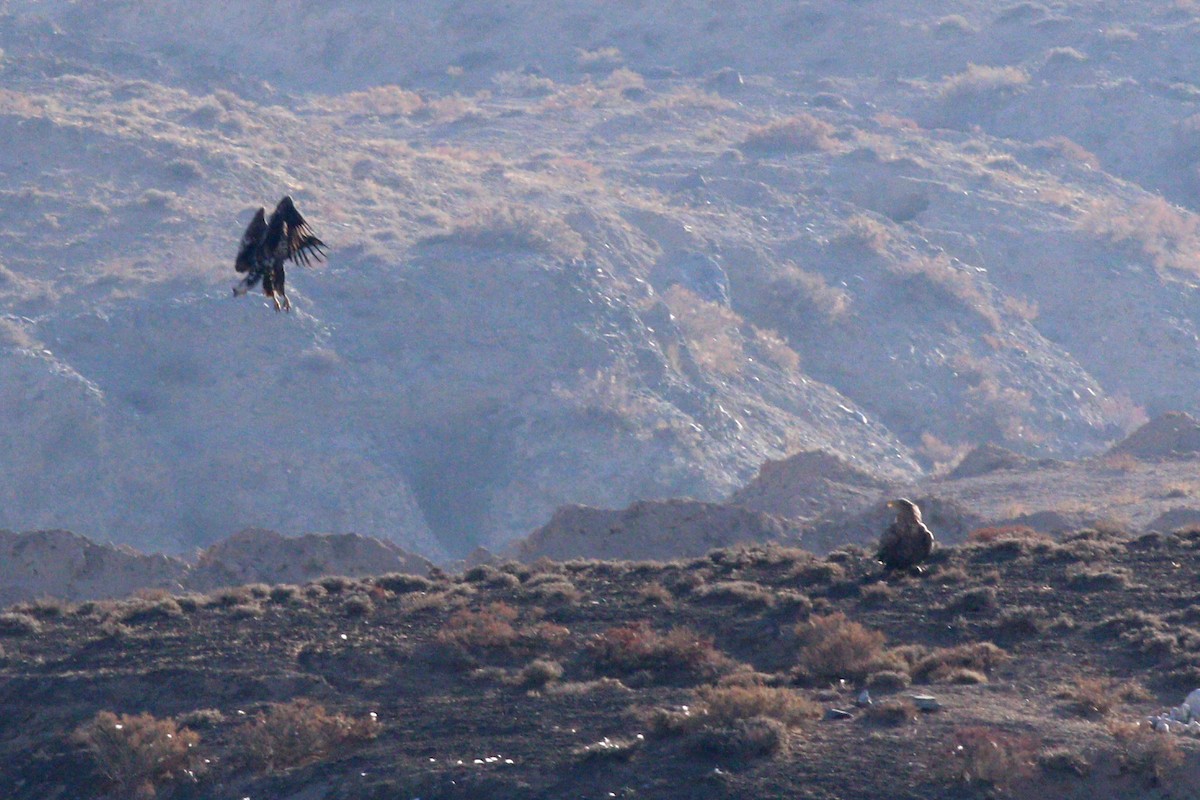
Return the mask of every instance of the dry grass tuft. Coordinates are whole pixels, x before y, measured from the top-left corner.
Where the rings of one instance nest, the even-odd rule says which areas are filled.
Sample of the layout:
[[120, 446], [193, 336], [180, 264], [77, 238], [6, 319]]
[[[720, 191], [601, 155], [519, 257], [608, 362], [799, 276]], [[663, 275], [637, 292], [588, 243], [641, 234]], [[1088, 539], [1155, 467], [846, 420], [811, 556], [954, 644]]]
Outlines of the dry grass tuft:
[[918, 717], [918, 710], [911, 700], [905, 699], [893, 699], [875, 703], [864, 712], [863, 718], [868, 722], [878, 725], [895, 727], [912, 723]]
[[134, 716], [103, 711], [75, 730], [72, 738], [87, 750], [99, 771], [121, 797], [142, 799], [156, 797], [158, 789], [169, 783], [193, 772], [197, 765], [194, 749], [199, 742], [199, 736], [187, 728], [179, 728], [174, 720], [158, 719], [147, 713]]
[[1149, 700], [1151, 697], [1144, 687], [1134, 681], [1119, 682], [1108, 677], [1079, 677], [1059, 688], [1054, 696], [1068, 701], [1069, 708], [1084, 717], [1106, 717], [1114, 710], [1124, 704]]
[[828, 152], [838, 148], [839, 143], [833, 136], [835, 129], [832, 125], [806, 113], [802, 113], [755, 127], [748, 131], [740, 147], [745, 152], [760, 154], [778, 154], [812, 152]]
[[1030, 76], [1026, 71], [1017, 67], [995, 67], [970, 63], [965, 71], [948, 77], [943, 81], [939, 89], [939, 98], [945, 102], [956, 102], [994, 93], [1011, 92], [1024, 87], [1030, 82]]
[[10, 612], [0, 613], [0, 636], [17, 637], [32, 635], [39, 633], [42, 629], [41, 623], [28, 613]]
[[975, 726], [960, 729], [955, 732], [953, 752], [955, 759], [951, 766], [954, 776], [965, 783], [996, 787], [1002, 787], [1014, 781], [1029, 776], [1037, 760], [1039, 749], [1035, 740], [1030, 736], [987, 727]]
[[382, 728], [374, 713], [357, 719], [341, 714], [331, 714], [321, 705], [304, 698], [272, 705], [268, 710], [261, 712], [233, 732], [234, 750], [246, 766], [259, 771], [272, 772], [317, 761], [344, 747], [375, 738]]
[[626, 625], [610, 628], [593, 637], [586, 646], [597, 671], [603, 673], [630, 674], [644, 671], [660, 678], [679, 675], [693, 677], [714, 677], [732, 668], [734, 662], [714, 647], [713, 639], [686, 628], [675, 628], [663, 633], [656, 632], [647, 622], [636, 622]]
[[740, 686], [700, 687], [695, 691], [701, 711], [709, 725], [720, 726], [755, 717], [767, 717], [791, 726], [820, 717], [823, 707], [790, 688], [759, 685]]
[[1113, 720], [1106, 726], [1115, 743], [1117, 760], [1122, 772], [1143, 776], [1149, 784], [1156, 785], [1166, 783], [1171, 773], [1183, 764], [1184, 756], [1175, 736], [1154, 731], [1148, 723], [1142, 722], [1135, 723]]
[[861, 678], [870, 672], [872, 667], [880, 658], [885, 640], [884, 635], [849, 619], [841, 611], [825, 616], [815, 616], [797, 626], [795, 630], [799, 641], [797, 665], [800, 673], [808, 677], [826, 679]]
[[987, 674], [997, 666], [1009, 660], [1010, 656], [1004, 649], [990, 642], [978, 642], [955, 646], [950, 648], [939, 648], [919, 659], [912, 667], [911, 674], [915, 681], [944, 681], [957, 670], [963, 669], [974, 670]]

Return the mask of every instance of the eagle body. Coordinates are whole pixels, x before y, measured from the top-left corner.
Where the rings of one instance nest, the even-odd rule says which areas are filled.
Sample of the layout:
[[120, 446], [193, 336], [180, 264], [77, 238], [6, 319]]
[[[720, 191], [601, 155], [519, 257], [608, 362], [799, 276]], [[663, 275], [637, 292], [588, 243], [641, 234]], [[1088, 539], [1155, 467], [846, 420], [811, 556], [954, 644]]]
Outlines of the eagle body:
[[888, 503], [889, 507], [897, 509], [897, 518], [882, 535], [876, 558], [883, 563], [887, 571], [913, 568], [923, 562], [932, 552], [934, 537], [931, 531], [923, 523], [919, 507], [912, 501], [902, 498]]
[[233, 287], [234, 296], [244, 295], [261, 281], [264, 294], [272, 299], [276, 310], [290, 310], [290, 302], [286, 295], [284, 263], [288, 260], [308, 266], [313, 260], [322, 261], [324, 256], [324, 243], [314, 235], [290, 196], [284, 196], [268, 219], [265, 208], [258, 209], [243, 235], [235, 263], [235, 269], [246, 276]]

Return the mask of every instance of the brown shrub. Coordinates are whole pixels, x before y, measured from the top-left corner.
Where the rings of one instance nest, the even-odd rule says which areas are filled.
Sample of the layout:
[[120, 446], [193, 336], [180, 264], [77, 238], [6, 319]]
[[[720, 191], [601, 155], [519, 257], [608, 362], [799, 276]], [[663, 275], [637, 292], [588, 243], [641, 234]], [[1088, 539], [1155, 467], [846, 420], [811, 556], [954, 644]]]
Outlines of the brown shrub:
[[774, 593], [769, 589], [755, 582], [739, 580], [732, 581], [720, 581], [700, 587], [692, 594], [698, 600], [703, 600], [740, 605], [755, 608], [765, 608], [773, 606], [775, 602]]
[[845, 678], [861, 678], [867, 674], [880, 657], [885, 639], [883, 634], [850, 620], [841, 611], [825, 616], [815, 616], [797, 626], [796, 631], [799, 640], [798, 667], [801, 673], [809, 677], [830, 679]]
[[693, 735], [689, 743], [691, 749], [703, 755], [736, 758], [755, 758], [781, 754], [787, 747], [787, 727], [777, 720], [765, 717], [754, 717], [749, 719], [738, 720], [727, 726], [704, 728]]
[[746, 361], [741, 330], [744, 320], [733, 310], [721, 304], [705, 300], [681, 285], [670, 286], [663, 294], [663, 299], [676, 319], [681, 330], [697, 363], [705, 369], [723, 375], [734, 375], [740, 373]]
[[1053, 543], [1052, 537], [1039, 532], [1027, 525], [1008, 525], [988, 526], [974, 529], [968, 533], [966, 540], [969, 543], [978, 543], [989, 544], [997, 542], [1013, 540], [1024, 543]]
[[995, 587], [983, 586], [964, 590], [950, 599], [943, 609], [950, 612], [979, 613], [989, 610], [995, 605], [996, 597]]
[[503, 602], [497, 602], [477, 611], [466, 609], [455, 612], [436, 636], [436, 640], [443, 645], [448, 645], [467, 651], [511, 648], [518, 640], [518, 633], [513, 623], [518, 617], [518, 610]]
[[1029, 83], [1030, 77], [1026, 71], [1017, 67], [995, 67], [970, 63], [965, 71], [948, 77], [943, 81], [939, 90], [940, 100], [947, 102], [954, 102], [986, 94], [1010, 92], [1023, 87]]
[[147, 713], [134, 716], [102, 711], [74, 731], [73, 739], [86, 748], [100, 772], [120, 796], [132, 798], [154, 798], [160, 787], [192, 771], [197, 764], [194, 749], [199, 742], [199, 736], [187, 728], [179, 728], [173, 720], [156, 718]]
[[1134, 723], [1121, 721], [1110, 721], [1107, 727], [1114, 740], [1117, 758], [1121, 771], [1144, 777], [1150, 785], [1164, 783], [1169, 774], [1183, 763], [1183, 754], [1174, 736], [1155, 731], [1145, 722]]
[[1030, 775], [1037, 758], [1039, 749], [1033, 737], [988, 727], [977, 726], [959, 729], [954, 735], [955, 743], [953, 751], [955, 759], [950, 768], [957, 778], [967, 783], [1001, 787], [1013, 781]]
[[592, 638], [587, 645], [587, 650], [593, 659], [595, 668], [602, 673], [626, 674], [644, 671], [663, 677], [681, 674], [694, 677], [713, 676], [729, 670], [732, 665], [731, 660], [715, 648], [712, 638], [685, 628], [675, 628], [660, 634], [644, 622], [636, 622], [626, 625], [610, 628]]
[[738, 685], [701, 687], [696, 690], [696, 696], [702, 708], [706, 724], [714, 726], [727, 725], [735, 721], [758, 717], [769, 717], [792, 727], [806, 720], [815, 719], [821, 715], [822, 709], [820, 705], [789, 688], [760, 685], [736, 686]]
[[552, 682], [560, 679], [564, 673], [563, 667], [558, 662], [544, 659], [535, 659], [521, 669], [515, 679], [516, 685], [526, 688], [541, 688]]
[[1009, 654], [1002, 648], [990, 642], [979, 642], [955, 646], [950, 648], [939, 648], [921, 658], [912, 666], [911, 674], [915, 681], [935, 681], [946, 678], [956, 669], [969, 669], [987, 673], [1010, 658]]
[[422, 576], [403, 573], [389, 573], [373, 579], [377, 585], [396, 594], [403, 594], [422, 591], [430, 591], [434, 586], [434, 582]]
[[269, 709], [256, 715], [233, 732], [233, 746], [239, 760], [251, 769], [270, 772], [317, 761], [340, 748], [375, 738], [382, 727], [373, 713], [358, 719], [341, 714], [329, 714], [324, 707], [305, 698], [301, 698], [285, 703], [272, 704]]
[[41, 623], [31, 615], [19, 612], [0, 613], [0, 636], [19, 637], [39, 633], [42, 628]]
[[1056, 696], [1067, 701], [1072, 710], [1084, 717], [1105, 717], [1122, 704], [1150, 699], [1148, 692], [1139, 684], [1133, 681], [1120, 682], [1106, 677], [1079, 677], [1058, 689]]
[[838, 148], [838, 142], [833, 136], [835, 130], [832, 125], [806, 113], [802, 113], [749, 129], [740, 147], [743, 151], [761, 154], [776, 154], [820, 151], [827, 152]]
[[876, 703], [868, 707], [864, 713], [863, 717], [866, 721], [877, 725], [890, 726], [897, 726], [909, 724], [917, 718], [918, 712], [916, 707], [910, 699], [894, 699]]

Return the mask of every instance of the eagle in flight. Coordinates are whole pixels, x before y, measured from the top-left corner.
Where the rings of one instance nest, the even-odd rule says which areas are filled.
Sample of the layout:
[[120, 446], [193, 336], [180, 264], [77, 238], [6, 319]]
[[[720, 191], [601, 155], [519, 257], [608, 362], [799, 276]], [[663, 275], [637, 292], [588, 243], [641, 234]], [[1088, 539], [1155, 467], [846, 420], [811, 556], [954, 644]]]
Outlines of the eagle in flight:
[[323, 261], [325, 244], [315, 236], [289, 196], [285, 195], [267, 219], [264, 208], [260, 207], [244, 233], [234, 266], [239, 273], [246, 273], [244, 278], [233, 287], [234, 297], [244, 295], [261, 280], [264, 294], [272, 298], [276, 310], [290, 311], [290, 302], [285, 292], [285, 279], [284, 262], [289, 260], [308, 266], [314, 260]]

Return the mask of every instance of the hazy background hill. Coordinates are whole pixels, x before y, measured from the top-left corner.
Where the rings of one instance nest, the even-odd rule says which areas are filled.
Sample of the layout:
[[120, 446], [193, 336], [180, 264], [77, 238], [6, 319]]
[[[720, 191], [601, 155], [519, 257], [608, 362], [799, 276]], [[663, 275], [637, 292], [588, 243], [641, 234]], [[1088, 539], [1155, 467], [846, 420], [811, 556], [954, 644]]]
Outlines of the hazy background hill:
[[[247, 526], [378, 535], [436, 559], [504, 543], [535, 529], [565, 502], [621, 507], [636, 499], [684, 495], [719, 501], [747, 483], [764, 461], [819, 448], [880, 479], [910, 480], [987, 440], [1035, 457], [1091, 454], [1161, 410], [1199, 410], [1197, 181], [1200, 11], [1187, 4], [786, 3], [760, 4], [543, 3], [511, 8], [486, 3], [358, 4], [0, 2], [0, 510], [0, 528], [62, 528], [158, 550], [190, 551]], [[289, 191], [333, 251], [326, 268], [290, 271], [291, 316], [230, 296], [232, 252], [253, 209]]]

